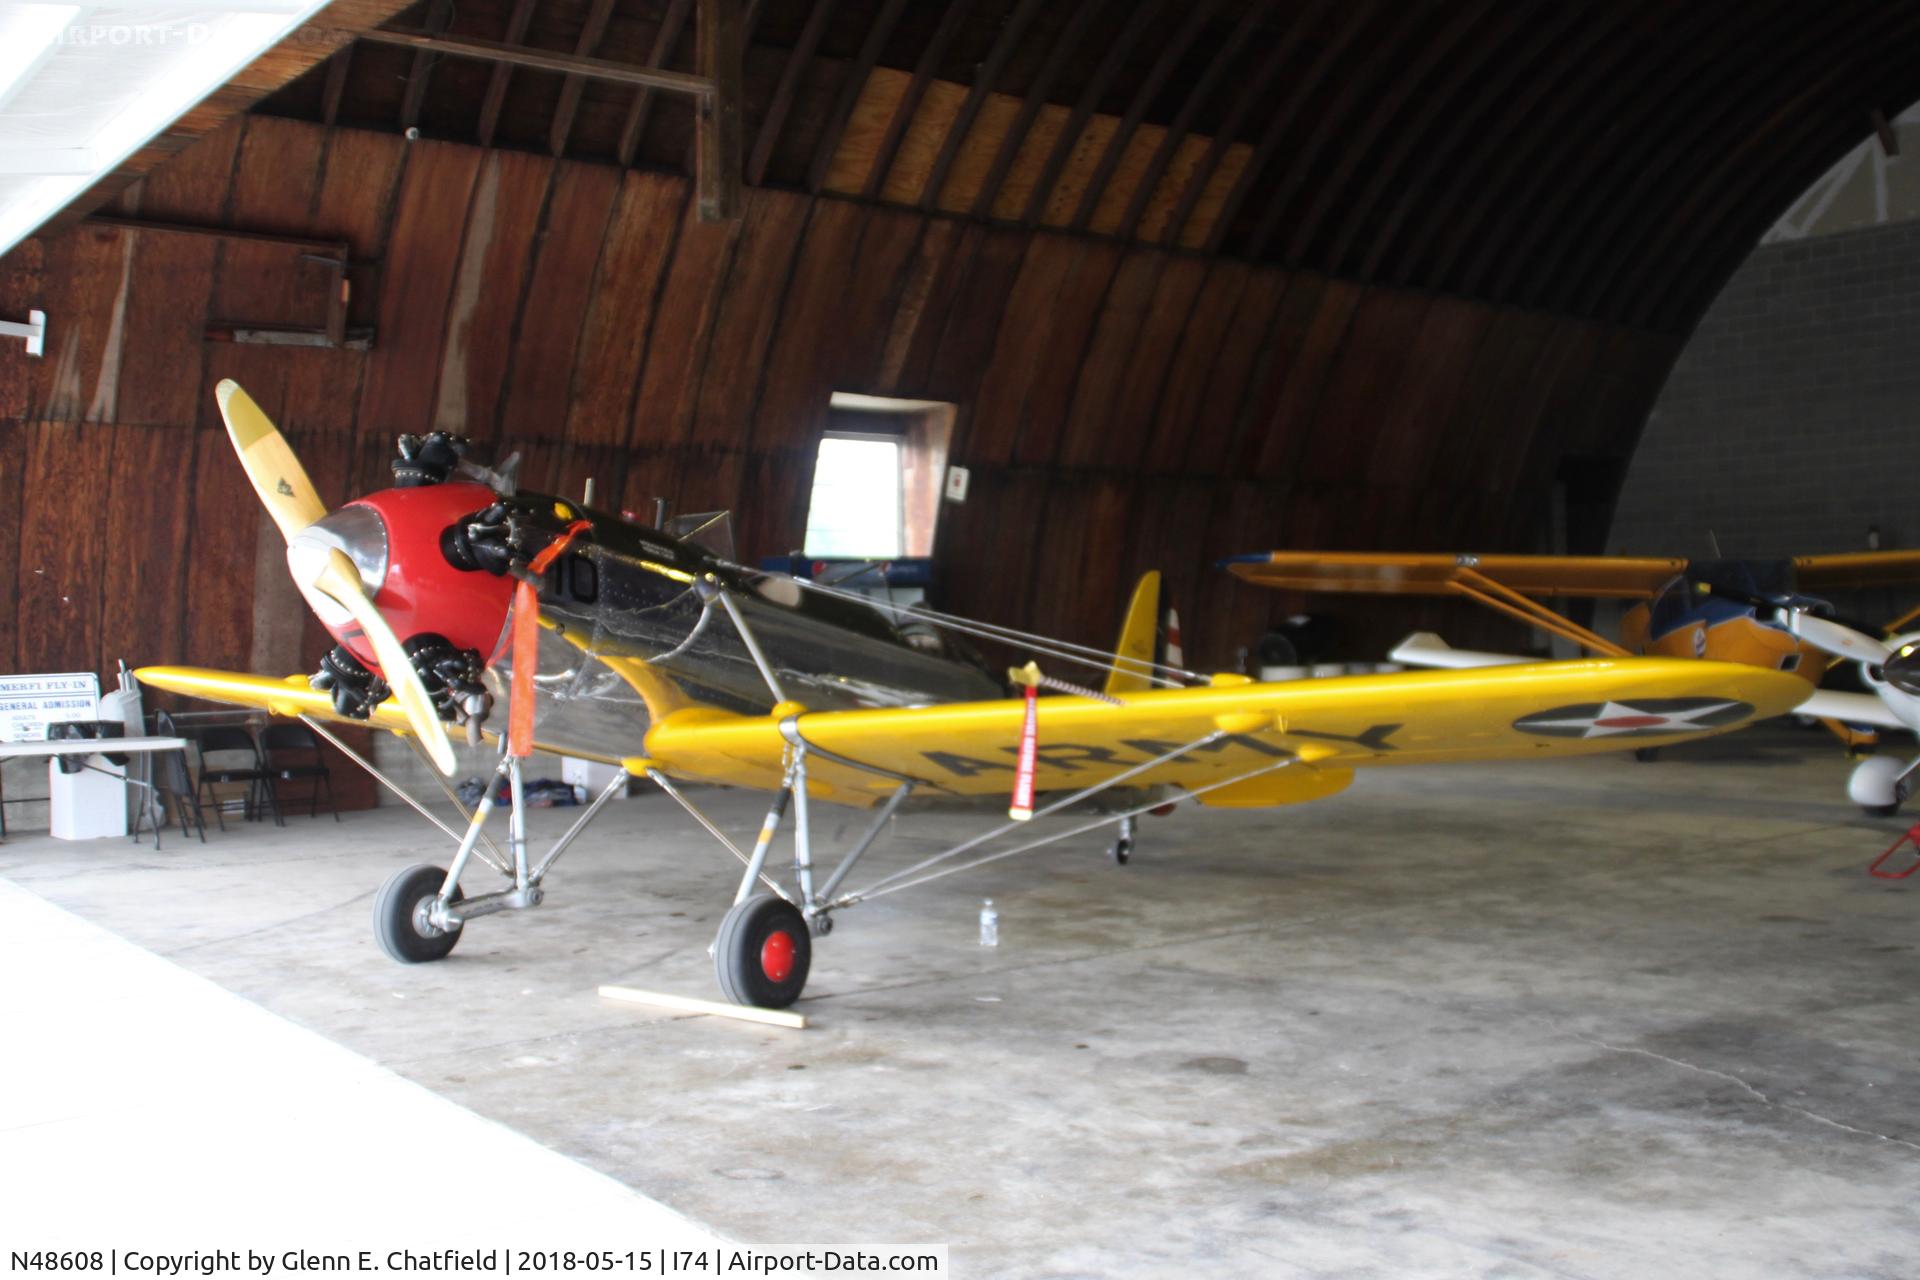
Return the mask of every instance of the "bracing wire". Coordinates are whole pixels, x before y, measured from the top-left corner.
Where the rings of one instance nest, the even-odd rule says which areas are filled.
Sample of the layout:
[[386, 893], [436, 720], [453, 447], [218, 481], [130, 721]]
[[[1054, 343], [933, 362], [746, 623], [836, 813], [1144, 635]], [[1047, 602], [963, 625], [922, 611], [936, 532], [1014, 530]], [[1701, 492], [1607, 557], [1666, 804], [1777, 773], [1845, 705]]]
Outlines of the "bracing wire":
[[1098, 670], [1141, 676], [1162, 687], [1181, 688], [1192, 682], [1209, 683], [1209, 678], [1202, 673], [1162, 663], [1123, 657], [1106, 651], [1016, 629], [928, 609], [901, 605], [811, 580], [723, 562], [734, 571], [762, 578], [783, 577], [801, 589], [879, 609], [898, 618], [908, 618], [977, 638], [1025, 647], [1040, 655]]

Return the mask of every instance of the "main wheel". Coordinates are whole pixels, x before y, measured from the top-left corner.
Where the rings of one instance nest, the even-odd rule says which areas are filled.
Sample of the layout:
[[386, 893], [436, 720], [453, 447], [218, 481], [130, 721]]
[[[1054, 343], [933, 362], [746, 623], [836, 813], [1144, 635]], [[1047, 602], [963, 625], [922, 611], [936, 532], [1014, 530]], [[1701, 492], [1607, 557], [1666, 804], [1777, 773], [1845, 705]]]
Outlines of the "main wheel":
[[724, 996], [733, 1003], [766, 1008], [784, 1008], [795, 1002], [804, 987], [810, 967], [810, 933], [803, 914], [786, 900], [762, 893], [734, 905], [723, 919], [717, 935], [714, 953], [717, 982]]
[[1659, 758], [1659, 747], [1642, 747], [1634, 749], [1632, 753], [1634, 759], [1641, 763], [1653, 763]]
[[[432, 924], [427, 915], [445, 880], [446, 869], [418, 863], [395, 874], [381, 889], [374, 902], [374, 930], [382, 950], [397, 962], [409, 964], [443, 959], [451, 952], [461, 936], [462, 928], [442, 929]], [[460, 901], [464, 895], [456, 885], [452, 901]]]

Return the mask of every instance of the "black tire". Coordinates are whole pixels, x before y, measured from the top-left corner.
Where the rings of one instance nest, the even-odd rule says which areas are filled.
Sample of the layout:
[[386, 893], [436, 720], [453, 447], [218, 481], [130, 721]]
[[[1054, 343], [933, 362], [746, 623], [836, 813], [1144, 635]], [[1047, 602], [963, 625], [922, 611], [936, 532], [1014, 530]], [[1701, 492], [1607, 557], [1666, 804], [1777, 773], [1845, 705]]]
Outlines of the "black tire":
[[[459, 941], [462, 929], [439, 930], [425, 924], [421, 908], [438, 895], [446, 875], [446, 869], [426, 864], [419, 864], [402, 870], [389, 879], [376, 896], [373, 911], [375, 937], [388, 956], [399, 963], [411, 964], [444, 959]], [[452, 901], [462, 901], [463, 892], [456, 886]]]
[[1117, 865], [1124, 866], [1129, 863], [1134, 841], [1132, 837], [1121, 836], [1115, 839], [1109, 849], [1109, 856]]
[[1881, 805], [1861, 806], [1864, 813], [1870, 817], [1885, 818], [1896, 816], [1901, 808], [1899, 803]]
[[716, 975], [721, 992], [731, 1003], [766, 1008], [785, 1008], [798, 999], [806, 983], [810, 965], [810, 933], [805, 918], [797, 908], [782, 898], [761, 894], [734, 905], [722, 920], [714, 948]]
[[1634, 749], [1632, 758], [1641, 763], [1652, 763], [1658, 759], [1660, 749], [1656, 747], [1642, 747]]

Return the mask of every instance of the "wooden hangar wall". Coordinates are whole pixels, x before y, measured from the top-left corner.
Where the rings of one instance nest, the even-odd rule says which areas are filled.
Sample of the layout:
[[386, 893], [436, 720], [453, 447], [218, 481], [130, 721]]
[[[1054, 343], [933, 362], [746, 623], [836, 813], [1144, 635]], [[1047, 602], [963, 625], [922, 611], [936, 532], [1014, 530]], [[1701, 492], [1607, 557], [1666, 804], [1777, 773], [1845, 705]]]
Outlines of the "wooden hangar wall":
[[524, 484], [577, 495], [589, 475], [606, 502], [645, 512], [657, 494], [681, 510], [734, 509], [742, 554], [779, 553], [800, 544], [814, 452], [834, 390], [953, 401], [960, 406], [951, 460], [973, 471], [969, 498], [942, 511], [937, 554], [947, 607], [1088, 642], [1108, 640], [1133, 574], [1163, 568], [1193, 653], [1212, 665], [1230, 661], [1286, 602], [1234, 584], [1212, 564], [1220, 555], [1272, 546], [1515, 546], [1530, 539], [1561, 456], [1618, 453], [1618, 423], [1641, 417], [1679, 345], [1672, 336], [1073, 235], [1010, 230], [831, 198], [752, 188], [738, 223], [708, 227], [694, 218], [684, 177], [255, 116], [211, 136], [147, 179], [114, 210], [154, 221], [251, 227], [351, 242], [355, 257], [384, 264], [357, 294], [352, 323], [375, 328], [371, 352], [205, 342], [210, 324], [319, 324], [329, 275], [282, 245], [93, 226], [28, 245], [5, 261], [0, 310], [46, 309], [53, 337], [45, 360], [0, 363], [0, 588], [16, 573], [19, 609], [0, 619], [0, 649], [26, 670], [165, 661], [296, 671], [315, 661], [324, 640], [285, 581], [277, 540], [231, 459], [211, 394], [216, 380], [237, 377], [286, 430], [330, 503], [385, 482], [395, 434], [443, 427], [525, 456]]

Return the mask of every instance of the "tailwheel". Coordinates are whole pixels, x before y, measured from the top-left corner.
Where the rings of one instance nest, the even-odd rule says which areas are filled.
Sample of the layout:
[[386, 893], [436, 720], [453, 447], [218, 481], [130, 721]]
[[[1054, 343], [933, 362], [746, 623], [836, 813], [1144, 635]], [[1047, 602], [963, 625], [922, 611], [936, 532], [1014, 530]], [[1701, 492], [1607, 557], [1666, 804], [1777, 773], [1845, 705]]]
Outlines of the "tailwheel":
[[[418, 863], [395, 874], [382, 888], [374, 901], [374, 925], [377, 941], [388, 956], [399, 963], [410, 964], [443, 959], [451, 952], [461, 936], [461, 928], [443, 929], [433, 924], [428, 914], [446, 878], [446, 869]], [[452, 900], [458, 902], [464, 895], [456, 885]]]
[[803, 914], [786, 900], [762, 893], [735, 904], [721, 921], [714, 949], [716, 974], [721, 992], [732, 1003], [767, 1008], [785, 1008], [799, 998], [810, 967], [810, 933]]
[[1125, 865], [1129, 862], [1135, 840], [1135, 820], [1131, 817], [1122, 819], [1118, 825], [1118, 834], [1109, 849], [1109, 855], [1117, 865]]
[[1634, 749], [1632, 756], [1638, 763], [1654, 763], [1659, 757], [1659, 747], [1642, 747]]

